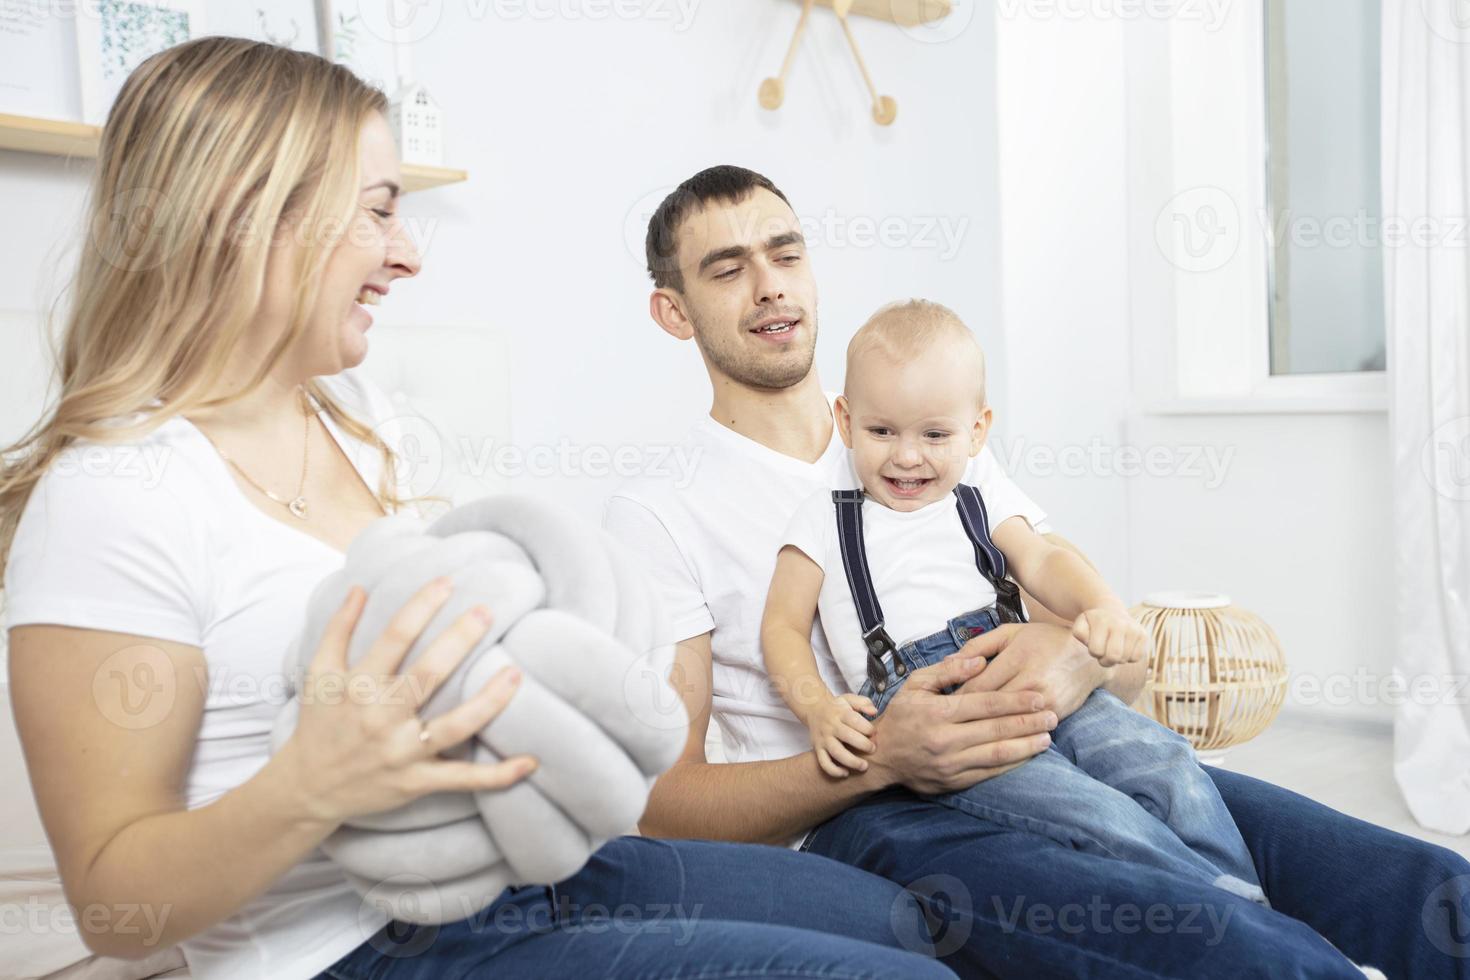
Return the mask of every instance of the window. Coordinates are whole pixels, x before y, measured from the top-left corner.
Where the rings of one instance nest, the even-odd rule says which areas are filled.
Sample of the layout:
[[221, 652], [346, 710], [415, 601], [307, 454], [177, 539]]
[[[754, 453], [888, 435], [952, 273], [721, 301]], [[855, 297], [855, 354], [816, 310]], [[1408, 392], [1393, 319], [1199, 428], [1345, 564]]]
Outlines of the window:
[[1380, 412], [1387, 409], [1382, 251], [1401, 237], [1399, 227], [1380, 214], [1380, 0], [1236, 0], [1222, 7], [1220, 19], [1173, 17], [1161, 25], [1144, 25], [1127, 39], [1129, 194], [1137, 218], [1129, 234], [1136, 260], [1130, 266], [1134, 342], [1143, 352], [1135, 358], [1134, 393], [1151, 412]]
[[1269, 369], [1271, 376], [1383, 371], [1386, 340], [1382, 264], [1383, 224], [1380, 177], [1380, 0], [1265, 0], [1266, 110], [1268, 178], [1265, 223], [1268, 262]]

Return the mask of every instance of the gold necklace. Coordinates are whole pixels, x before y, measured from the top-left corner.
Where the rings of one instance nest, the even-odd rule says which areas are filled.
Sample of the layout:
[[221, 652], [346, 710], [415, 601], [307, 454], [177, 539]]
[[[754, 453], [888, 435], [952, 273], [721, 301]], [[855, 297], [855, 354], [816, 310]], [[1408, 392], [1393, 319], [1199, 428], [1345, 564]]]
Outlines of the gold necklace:
[[204, 432], [205, 437], [216, 450], [222, 459], [232, 467], [249, 484], [272, 501], [286, 507], [292, 516], [300, 520], [307, 520], [309, 512], [308, 503], [304, 496], [309, 464], [310, 424], [312, 414], [309, 409], [303, 392], [304, 437], [302, 475], [295, 497], [289, 501], [279, 496], [256, 481], [210, 437]]

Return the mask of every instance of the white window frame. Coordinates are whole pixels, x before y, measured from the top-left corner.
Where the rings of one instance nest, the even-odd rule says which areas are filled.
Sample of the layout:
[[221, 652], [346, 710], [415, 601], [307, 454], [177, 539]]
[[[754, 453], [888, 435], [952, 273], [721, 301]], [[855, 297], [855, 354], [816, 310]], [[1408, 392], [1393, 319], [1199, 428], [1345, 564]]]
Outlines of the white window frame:
[[[1156, 323], [1136, 325], [1137, 335], [1161, 348], [1158, 355], [1141, 358], [1136, 375], [1139, 409], [1153, 414], [1379, 412], [1387, 409], [1387, 372], [1274, 375], [1270, 374], [1269, 245], [1264, 0], [1239, 0], [1216, 25], [1192, 18], [1173, 18], [1155, 30], [1140, 31], [1129, 41], [1129, 126], [1130, 166], [1140, 168], [1129, 184], [1138, 226], [1130, 232], [1135, 260], [1131, 286], [1136, 300], [1147, 290], [1167, 290], [1173, 301], [1153, 305]], [[1197, 220], [1202, 205], [1224, 219], [1236, 245], [1204, 260], [1187, 252], [1164, 228], [1170, 222]], [[1147, 314], [1150, 303], [1134, 303]]]

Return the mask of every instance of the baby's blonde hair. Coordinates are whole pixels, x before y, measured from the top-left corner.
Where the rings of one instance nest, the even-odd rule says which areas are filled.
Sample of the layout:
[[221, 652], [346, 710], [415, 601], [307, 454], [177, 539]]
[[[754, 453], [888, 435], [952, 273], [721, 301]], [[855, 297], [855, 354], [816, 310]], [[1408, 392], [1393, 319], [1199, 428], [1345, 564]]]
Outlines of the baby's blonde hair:
[[847, 348], [847, 376], [852, 378], [855, 366], [862, 358], [879, 355], [898, 363], [905, 363], [938, 346], [945, 345], [951, 348], [956, 358], [971, 361], [976, 380], [978, 405], [982, 407], [986, 404], [984, 352], [973, 333], [951, 309], [935, 302], [919, 298], [887, 304], [875, 312], [854, 335]]

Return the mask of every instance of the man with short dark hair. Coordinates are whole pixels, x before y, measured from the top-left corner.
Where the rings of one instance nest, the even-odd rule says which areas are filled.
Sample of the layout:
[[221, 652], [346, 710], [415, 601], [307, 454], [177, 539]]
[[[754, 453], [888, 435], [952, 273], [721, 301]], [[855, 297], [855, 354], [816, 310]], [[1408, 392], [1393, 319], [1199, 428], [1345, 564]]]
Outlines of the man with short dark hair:
[[[1468, 976], [1470, 959], [1451, 955], [1419, 919], [1438, 889], [1461, 903], [1470, 900], [1470, 864], [1451, 852], [1356, 821], [1267, 783], [1210, 770], [1251, 850], [1274, 910], [1195, 882], [1065, 846], [922, 799], [1001, 775], [1049, 746], [1048, 731], [1100, 686], [1131, 702], [1142, 686], [1141, 669], [1101, 667], [1060, 625], [1044, 622], [999, 628], [973, 640], [951, 659], [914, 674], [878, 719], [867, 771], [837, 780], [819, 770], [806, 734], [765, 675], [757, 633], [782, 531], [798, 504], [819, 488], [851, 489], [856, 483], [813, 363], [817, 331], [817, 292], [799, 222], [784, 195], [766, 178], [740, 167], [715, 167], [694, 175], [671, 194], [651, 218], [647, 241], [652, 317], [666, 333], [697, 344], [712, 383], [712, 408], [691, 430], [685, 450], [700, 462], [687, 486], [645, 477], [621, 489], [607, 504], [605, 526], [641, 555], [667, 603], [679, 647], [671, 680], [693, 722], [684, 755], [658, 782], [640, 827], [649, 835], [792, 843], [874, 872], [913, 889], [930, 909], [941, 954], [962, 975], [1361, 976], [1349, 959], [1382, 967], [1393, 976]], [[989, 494], [1006, 494], [1038, 531], [1047, 532], [1044, 514], [1009, 481], [986, 450], [973, 461], [964, 481]], [[712, 715], [719, 723], [729, 764], [708, 764], [703, 744]], [[1363, 885], [1359, 865], [1370, 854], [1376, 864], [1371, 891]], [[832, 690], [843, 690], [841, 677], [823, 676]], [[826, 649], [819, 625], [812, 645]]]

